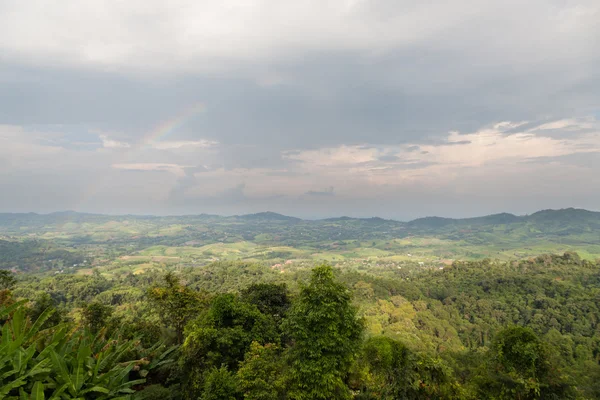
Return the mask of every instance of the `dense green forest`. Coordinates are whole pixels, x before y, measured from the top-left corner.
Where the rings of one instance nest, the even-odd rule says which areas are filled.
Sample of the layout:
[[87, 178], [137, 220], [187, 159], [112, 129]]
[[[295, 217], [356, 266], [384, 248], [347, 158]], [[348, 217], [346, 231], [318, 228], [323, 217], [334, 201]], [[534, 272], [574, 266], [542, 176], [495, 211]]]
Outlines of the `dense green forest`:
[[569, 209], [544, 211], [523, 217], [506, 214], [459, 220], [431, 217], [410, 222], [347, 218], [310, 221], [269, 213], [229, 217], [205, 215], [178, 217], [109, 216], [73, 213], [39, 214], [0, 214], [0, 398], [16, 399], [452, 399], [600, 399], [600, 213]]
[[284, 273], [265, 264], [236, 261], [221, 261], [199, 267], [166, 266], [164, 271], [131, 272], [117, 279], [104, 277], [97, 269], [91, 274], [14, 274], [5, 270], [0, 276], [2, 337], [0, 348], [0, 393], [4, 398], [167, 399], [354, 399], [591, 399], [600, 397], [600, 264], [581, 259], [575, 252], [514, 261], [457, 261], [449, 266], [435, 268], [350, 265], [346, 266], [297, 266]]

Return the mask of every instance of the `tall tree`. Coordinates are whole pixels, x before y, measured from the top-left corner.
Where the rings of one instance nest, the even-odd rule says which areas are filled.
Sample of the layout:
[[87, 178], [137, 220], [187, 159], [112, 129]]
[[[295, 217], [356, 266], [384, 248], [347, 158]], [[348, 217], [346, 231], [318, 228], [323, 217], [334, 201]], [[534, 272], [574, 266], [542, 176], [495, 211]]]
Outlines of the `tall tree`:
[[240, 386], [243, 392], [245, 400], [277, 400], [285, 398], [285, 384], [284, 380], [285, 372], [285, 364], [278, 347], [274, 344], [261, 345], [254, 341], [241, 364], [237, 374]]
[[286, 284], [260, 283], [257, 284], [253, 284], [242, 291], [241, 296], [242, 300], [256, 305], [262, 313], [273, 316], [277, 321], [286, 315], [291, 303], [289, 298]]
[[512, 326], [504, 329], [497, 333], [493, 341], [491, 350], [493, 357], [491, 361], [491, 372], [489, 380], [482, 385], [482, 394], [493, 394], [496, 398], [521, 400], [528, 399], [553, 398], [568, 399], [575, 398], [572, 387], [559, 377], [553, 376], [549, 363], [547, 345], [536, 335], [532, 329], [518, 326]]
[[226, 367], [222, 367], [218, 369], [213, 367], [206, 375], [206, 379], [204, 381], [204, 386], [202, 395], [199, 400], [241, 400], [242, 398], [241, 394], [238, 388], [238, 383], [236, 375], [229, 371], [228, 371]]
[[353, 369], [360, 379], [357, 386], [361, 393], [360, 399], [386, 400], [405, 399], [463, 399], [449, 367], [440, 358], [432, 358], [424, 354], [418, 354], [411, 351], [402, 343], [385, 336], [375, 336], [365, 341], [362, 348], [361, 355]]
[[296, 400], [311, 399], [350, 399], [350, 392], [344, 381], [359, 348], [364, 325], [357, 317], [356, 309], [352, 305], [349, 290], [342, 284], [336, 281], [332, 268], [326, 265], [314, 268], [309, 284], [302, 288], [299, 298], [294, 304], [285, 323], [286, 330], [292, 344], [288, 354], [290, 365], [289, 375], [290, 385], [289, 397]]
[[278, 337], [273, 320], [259, 311], [256, 306], [241, 301], [234, 294], [222, 294], [214, 298], [209, 309], [204, 312], [196, 319], [190, 323], [186, 329], [186, 339], [182, 349], [182, 357], [181, 362], [184, 372], [189, 398], [197, 398], [198, 391], [202, 389], [203, 382], [206, 378], [205, 372], [211, 368], [227, 367], [229, 371], [233, 372], [237, 371], [238, 366], [253, 341], [263, 344], [276, 342]]
[[187, 323], [200, 312], [207, 302], [207, 296], [183, 286], [177, 277], [173, 273], [169, 272], [164, 276], [165, 286], [156, 286], [149, 289], [147, 294], [165, 325], [174, 329], [178, 344], [182, 344], [184, 339], [184, 329]]

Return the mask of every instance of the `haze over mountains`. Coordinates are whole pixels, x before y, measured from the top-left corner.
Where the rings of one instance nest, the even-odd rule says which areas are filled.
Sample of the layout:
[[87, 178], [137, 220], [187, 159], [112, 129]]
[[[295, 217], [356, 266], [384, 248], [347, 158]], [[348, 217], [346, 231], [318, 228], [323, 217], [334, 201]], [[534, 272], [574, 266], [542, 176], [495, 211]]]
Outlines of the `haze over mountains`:
[[306, 222], [366, 221], [376, 223], [403, 224], [410, 227], [437, 228], [453, 225], [457, 226], [507, 224], [525, 222], [549, 223], [549, 222], [570, 224], [577, 223], [593, 223], [600, 220], [600, 212], [574, 208], [550, 209], [542, 210], [526, 215], [517, 215], [509, 213], [501, 213], [469, 218], [451, 218], [436, 216], [423, 217], [404, 222], [393, 219], [382, 218], [375, 216], [368, 218], [361, 218], [344, 216], [316, 219], [305, 219], [269, 211], [247, 214], [228, 216], [209, 214], [175, 215], [164, 216], [144, 215], [117, 215], [74, 212], [76, 211], [65, 211], [42, 214], [33, 212], [27, 213], [0, 213], [0, 223], [6, 224], [10, 222], [17, 223], [36, 220], [48, 222], [81, 221], [91, 221], [105, 219], [121, 219], [125, 218], [156, 219], [190, 218], [194, 220], [199, 219], [214, 219], [252, 221], [283, 221], [291, 223]]
[[397, 259], [413, 253], [419, 254], [423, 260], [497, 258], [525, 257], [546, 253], [561, 253], [565, 251], [578, 251], [583, 258], [594, 259], [600, 257], [600, 212], [570, 208], [559, 210], [543, 210], [530, 215], [518, 216], [506, 213], [463, 219], [427, 217], [404, 222], [379, 218], [359, 218], [341, 217], [316, 220], [307, 220], [270, 212], [233, 216], [221, 216], [205, 214], [182, 216], [141, 216], [125, 215], [115, 216], [69, 212], [46, 214], [0, 214], [0, 235], [9, 239], [32, 240], [71, 246], [92, 245], [130, 246], [125, 254], [133, 254], [137, 251], [159, 254], [178, 253], [177, 245], [186, 247], [185, 251], [197, 256], [196, 260], [229, 259], [270, 259], [337, 260], [376, 257], [386, 259]]

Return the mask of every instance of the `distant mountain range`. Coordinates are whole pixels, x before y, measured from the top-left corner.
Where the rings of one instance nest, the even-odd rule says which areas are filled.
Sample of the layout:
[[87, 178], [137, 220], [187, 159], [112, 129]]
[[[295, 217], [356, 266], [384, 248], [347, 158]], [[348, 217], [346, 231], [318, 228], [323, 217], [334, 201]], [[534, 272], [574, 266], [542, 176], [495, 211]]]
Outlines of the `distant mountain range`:
[[[273, 254], [286, 254], [288, 258], [301, 253], [303, 258], [311, 258], [315, 254], [341, 255], [345, 257], [390, 256], [396, 254], [419, 253], [441, 258], [521, 257], [551, 252], [577, 251], [589, 260], [600, 256], [600, 212], [569, 208], [558, 210], [543, 210], [530, 215], [519, 216], [503, 213], [479, 217], [458, 219], [438, 217], [425, 217], [406, 222], [377, 218], [354, 218], [346, 216], [316, 220], [307, 220], [271, 212], [231, 216], [221, 216], [205, 214], [176, 216], [146, 216], [124, 215], [116, 216], [70, 212], [43, 214], [28, 213], [16, 214], [0, 214], [0, 241], [38, 240], [67, 246], [90, 245], [114, 245], [121, 249], [138, 250], [153, 246], [201, 246], [218, 243], [223, 246], [226, 257], [233, 257], [244, 248], [251, 249], [278, 248]], [[208, 254], [216, 250], [207, 249]]]
[[465, 226], [498, 225], [525, 222], [552, 223], [591, 223], [595, 221], [600, 221], [600, 213], [583, 209], [567, 208], [556, 210], [552, 209], [542, 210], [529, 215], [519, 216], [508, 213], [501, 213], [478, 217], [462, 218], [450, 218], [435, 216], [424, 217], [405, 222], [377, 217], [359, 218], [345, 216], [313, 220], [309, 220], [285, 215], [270, 211], [232, 216], [223, 216], [208, 214], [182, 215], [172, 216], [137, 215], [116, 215], [85, 213], [70, 211], [55, 212], [46, 214], [31, 213], [0, 213], [0, 224], [29, 221], [62, 222], [69, 220], [76, 222], [81, 222], [88, 220], [111, 219], [115, 220], [130, 219], [171, 219], [190, 218], [195, 220], [200, 219], [235, 219], [249, 221], [314, 222], [336, 222], [359, 221], [380, 224], [385, 223], [406, 225], [407, 227], [436, 229], [451, 226]]

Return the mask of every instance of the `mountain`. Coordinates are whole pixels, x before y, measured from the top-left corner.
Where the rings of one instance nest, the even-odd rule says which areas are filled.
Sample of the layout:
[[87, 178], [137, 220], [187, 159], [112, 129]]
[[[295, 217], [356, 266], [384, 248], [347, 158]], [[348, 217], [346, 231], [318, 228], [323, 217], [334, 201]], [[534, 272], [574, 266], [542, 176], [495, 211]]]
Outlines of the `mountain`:
[[408, 226], [412, 228], [417, 228], [435, 229], [443, 227], [454, 224], [460, 220], [450, 218], [436, 217], [426, 217], [422, 218], [416, 219], [407, 223]]
[[[457, 219], [438, 217], [419, 218], [409, 222], [402, 222], [375, 217], [363, 218], [342, 217], [317, 220], [306, 220], [273, 212], [265, 212], [227, 217], [203, 214], [179, 216], [143, 216], [127, 215], [113, 216], [68, 212], [49, 214], [0, 214], [0, 240], [10, 241], [0, 251], [0, 258], [8, 256], [10, 263], [4, 265], [47, 269], [54, 258], [46, 256], [48, 251], [70, 252], [79, 249], [78, 256], [87, 257], [107, 251], [123, 254], [147, 251], [153, 255], [169, 256], [181, 253], [198, 260], [218, 258], [225, 259], [264, 259], [277, 254], [279, 258], [339, 260], [349, 258], [372, 257], [401, 259], [409, 254], [427, 255], [432, 259], [467, 259], [524, 257], [550, 252], [579, 251], [583, 258], [594, 259], [600, 256], [600, 213], [570, 208], [559, 210], [543, 210], [530, 215], [520, 216], [504, 213], [472, 218]], [[34, 262], [16, 255], [35, 254]], [[71, 265], [80, 262], [62, 255], [59, 259], [68, 259]], [[270, 247], [278, 249], [264, 253]]]
[[[81, 213], [70, 211], [47, 214], [25, 213], [0, 213], [0, 232], [8, 230], [15, 232], [26, 228], [32, 231], [63, 227], [67, 224], [105, 224], [110, 222], [129, 223], [151, 223], [159, 225], [170, 224], [220, 224], [232, 219], [250, 224], [257, 222], [273, 223], [273, 229], [286, 223], [293, 225], [299, 224], [305, 228], [320, 229], [328, 224], [334, 224], [341, 229], [362, 237], [360, 233], [370, 232], [376, 235], [377, 229], [390, 235], [395, 234], [402, 236], [401, 231], [406, 229], [413, 233], [441, 234], [453, 232], [473, 232], [490, 230], [494, 227], [503, 227], [510, 230], [521, 229], [525, 235], [536, 233], [561, 235], [600, 232], [600, 213], [581, 209], [569, 208], [556, 210], [542, 210], [530, 215], [518, 216], [508, 213], [502, 213], [478, 217], [456, 219], [433, 216], [421, 218], [406, 222], [384, 219], [379, 217], [363, 218], [341, 217], [316, 220], [306, 220], [269, 211], [228, 217], [204, 214], [180, 216], [147, 216], [125, 215], [114, 216], [98, 214]], [[271, 229], [264, 225], [264, 229]]]
[[71, 211], [56, 212], [48, 214], [26, 213], [0, 213], [0, 225], [31, 225], [73, 222], [79, 223], [88, 222], [99, 222], [150, 219], [170, 221], [184, 220], [224, 220], [231, 218], [246, 221], [260, 221], [303, 222], [309, 224], [318, 224], [326, 222], [364, 222], [377, 225], [386, 224], [402, 224], [412, 229], [432, 229], [470, 227], [490, 225], [504, 225], [518, 223], [527, 223], [544, 227], [563, 227], [575, 224], [600, 227], [600, 212], [595, 212], [582, 209], [569, 208], [555, 210], [549, 209], [536, 212], [530, 215], [518, 216], [508, 213], [501, 213], [478, 217], [462, 218], [449, 218], [434, 216], [420, 218], [406, 222], [402, 222], [378, 217], [364, 218], [355, 218], [346, 216], [314, 220], [306, 220], [269, 211], [228, 217], [208, 214], [203, 214], [179, 216], [167, 216], [163, 217], [146, 215], [118, 215], [114, 216], [100, 214], [82, 213]]
[[600, 212], [594, 212], [582, 209], [568, 208], [567, 209], [551, 210], [553, 209], [542, 210], [523, 218], [528, 221], [543, 222], [562, 222], [566, 223], [581, 222], [585, 222], [600, 221]]
[[248, 221], [259, 220], [276, 221], [280, 221], [297, 222], [302, 221], [302, 219], [294, 217], [284, 215], [273, 212], [267, 211], [268, 212], [263, 212], [238, 216], [236, 216], [237, 219], [248, 220]]
[[343, 217], [337, 217], [321, 219], [320, 221], [329, 222], [336, 222], [349, 221], [354, 220], [354, 218], [346, 216], [341, 216]]

